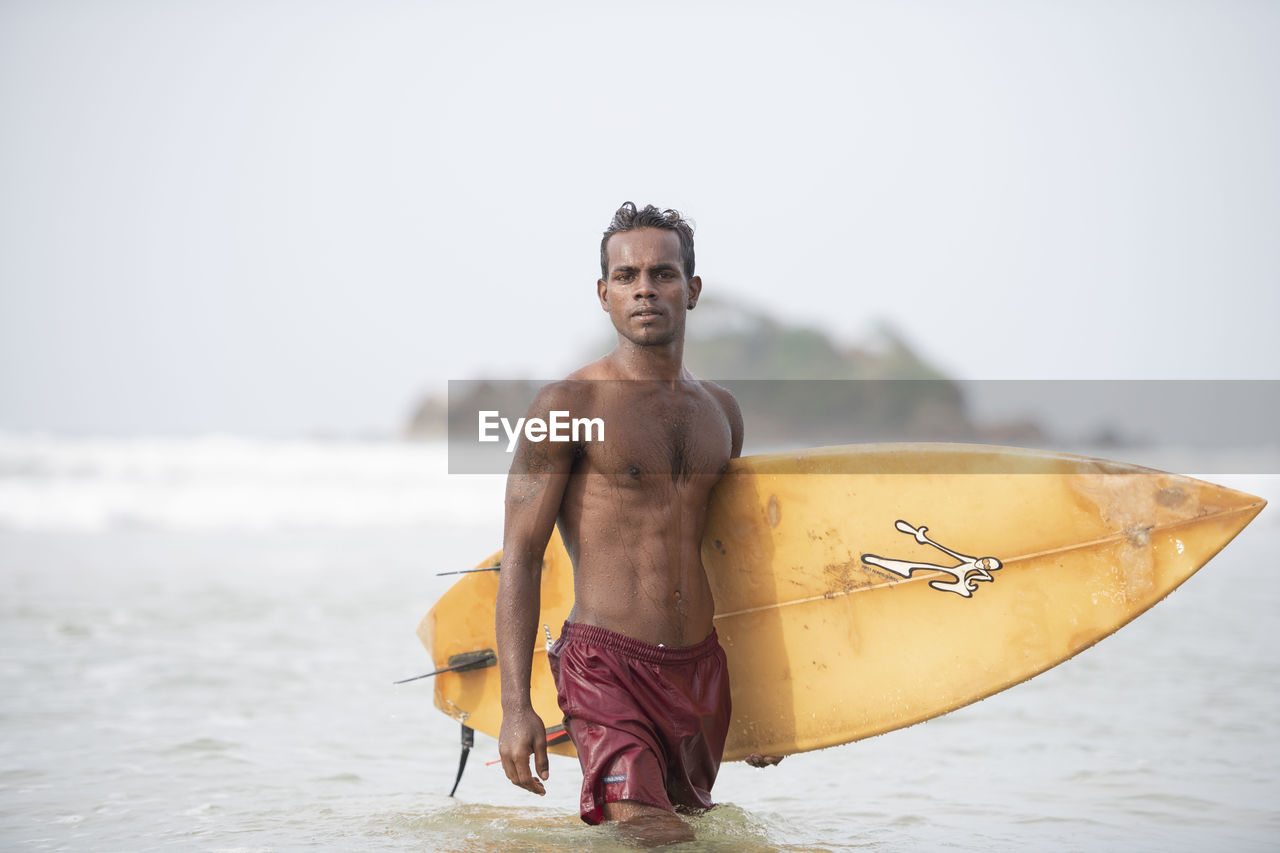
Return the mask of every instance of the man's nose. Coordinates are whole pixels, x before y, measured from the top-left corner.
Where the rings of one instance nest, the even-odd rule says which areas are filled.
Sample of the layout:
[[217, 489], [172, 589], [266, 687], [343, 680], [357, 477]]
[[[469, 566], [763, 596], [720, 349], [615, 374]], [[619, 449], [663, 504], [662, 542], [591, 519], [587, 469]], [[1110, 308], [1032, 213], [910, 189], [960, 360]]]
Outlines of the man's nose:
[[646, 274], [642, 274], [637, 277], [637, 284], [633, 294], [634, 298], [651, 298], [656, 295], [656, 289], [653, 277]]

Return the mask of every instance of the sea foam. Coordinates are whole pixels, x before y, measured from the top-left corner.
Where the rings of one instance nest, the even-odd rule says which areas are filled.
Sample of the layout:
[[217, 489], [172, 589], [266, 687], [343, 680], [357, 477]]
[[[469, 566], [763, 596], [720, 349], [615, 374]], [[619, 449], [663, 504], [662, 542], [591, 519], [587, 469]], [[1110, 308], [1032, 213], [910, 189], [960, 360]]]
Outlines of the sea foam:
[[383, 528], [471, 521], [501, 511], [502, 477], [447, 474], [447, 450], [443, 443], [258, 439], [229, 436], [185, 438], [72, 438], [59, 436], [0, 434], [0, 529], [86, 531], [137, 528], [191, 530], [307, 528]]

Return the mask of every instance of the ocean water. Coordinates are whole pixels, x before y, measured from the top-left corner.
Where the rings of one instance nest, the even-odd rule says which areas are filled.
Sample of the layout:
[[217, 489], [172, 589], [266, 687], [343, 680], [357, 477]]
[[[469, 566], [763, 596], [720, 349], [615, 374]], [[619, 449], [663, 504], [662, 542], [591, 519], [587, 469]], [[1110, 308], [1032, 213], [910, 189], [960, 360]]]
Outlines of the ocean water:
[[[389, 442], [260, 441], [234, 437], [95, 439], [0, 435], [0, 846], [4, 850], [291, 850], [538, 851], [631, 849], [626, 839], [576, 820], [577, 762], [553, 756], [548, 797], [536, 798], [506, 783], [493, 740], [480, 734], [456, 798], [448, 798], [458, 759], [458, 726], [432, 707], [430, 681], [391, 685], [431, 667], [413, 632], [418, 620], [451, 581], [434, 573], [469, 566], [499, 545], [502, 483], [499, 477], [448, 476], [443, 447]], [[1194, 472], [1273, 502], [1237, 540], [1165, 602], [1098, 646], [1023, 685], [940, 719], [864, 742], [792, 757], [775, 769], [725, 765], [715, 793], [723, 805], [693, 822], [699, 839], [677, 849], [705, 851], [1124, 850], [1280, 850], [1280, 674], [1277, 573], [1280, 568], [1280, 476], [1212, 473], [1212, 460]]]

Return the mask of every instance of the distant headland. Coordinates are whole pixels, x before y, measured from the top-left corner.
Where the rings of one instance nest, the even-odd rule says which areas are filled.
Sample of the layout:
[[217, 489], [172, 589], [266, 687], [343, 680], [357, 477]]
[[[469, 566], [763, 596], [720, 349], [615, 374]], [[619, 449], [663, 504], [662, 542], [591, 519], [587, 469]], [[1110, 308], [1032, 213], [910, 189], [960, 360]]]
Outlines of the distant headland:
[[[685, 353], [686, 366], [697, 376], [729, 386], [740, 402], [747, 427], [747, 453], [789, 447], [881, 441], [969, 441], [1006, 444], [1037, 444], [1045, 438], [1039, 423], [976, 424], [968, 411], [962, 385], [917, 353], [893, 327], [881, 324], [870, 339], [843, 346], [821, 329], [781, 321], [760, 310], [705, 298], [698, 306], [697, 324], [690, 324]], [[440, 439], [453, 430], [475, 433], [475, 412], [486, 407], [523, 414], [540, 384], [556, 377], [539, 380], [482, 379], [451, 383], [452, 400], [433, 395], [419, 401], [404, 432], [411, 439]], [[582, 363], [593, 360], [612, 346], [611, 336], [581, 358]]]

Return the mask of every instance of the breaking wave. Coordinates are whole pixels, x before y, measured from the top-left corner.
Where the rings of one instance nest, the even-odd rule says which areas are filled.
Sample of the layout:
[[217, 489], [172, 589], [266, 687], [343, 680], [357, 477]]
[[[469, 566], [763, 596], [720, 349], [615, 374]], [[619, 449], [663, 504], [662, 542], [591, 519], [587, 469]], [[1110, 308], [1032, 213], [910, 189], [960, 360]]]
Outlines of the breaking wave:
[[490, 516], [501, 503], [502, 477], [448, 474], [445, 444], [384, 441], [283, 440], [225, 436], [189, 438], [74, 438], [40, 435], [0, 434], [0, 529], [82, 531], [140, 528], [187, 530], [310, 528], [384, 528], [467, 521]]

